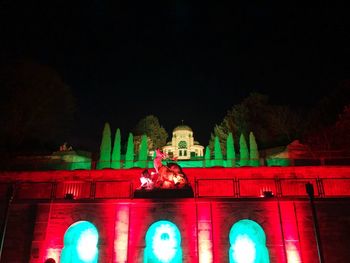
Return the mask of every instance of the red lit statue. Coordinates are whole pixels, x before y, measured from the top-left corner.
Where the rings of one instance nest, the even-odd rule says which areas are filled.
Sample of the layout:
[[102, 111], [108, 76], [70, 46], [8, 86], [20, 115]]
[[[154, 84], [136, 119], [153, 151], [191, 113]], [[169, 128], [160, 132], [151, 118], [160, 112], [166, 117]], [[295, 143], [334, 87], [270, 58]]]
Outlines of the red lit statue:
[[159, 173], [159, 169], [163, 166], [162, 164], [162, 160], [167, 158], [166, 154], [161, 151], [161, 150], [157, 148], [156, 151], [156, 157], [154, 159], [154, 169], [155, 169], [157, 174]]
[[154, 168], [156, 172], [149, 173], [148, 170], [144, 170], [141, 175], [140, 182], [141, 180], [141, 188], [148, 190], [157, 189], [175, 189], [182, 188], [188, 185], [188, 181], [186, 177], [183, 173], [181, 168], [178, 164], [172, 163], [165, 165], [162, 164], [162, 160], [168, 158], [166, 154], [161, 151], [160, 149], [156, 149], [156, 156], [154, 160]]

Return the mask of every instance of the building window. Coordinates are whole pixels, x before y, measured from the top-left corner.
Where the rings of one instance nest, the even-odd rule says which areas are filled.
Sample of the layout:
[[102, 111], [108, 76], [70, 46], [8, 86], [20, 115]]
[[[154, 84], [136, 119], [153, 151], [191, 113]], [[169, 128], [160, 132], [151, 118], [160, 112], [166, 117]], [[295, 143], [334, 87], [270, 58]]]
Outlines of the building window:
[[181, 141], [178, 143], [178, 147], [181, 149], [187, 149], [187, 145], [186, 141]]
[[179, 150], [179, 156], [182, 156], [182, 150]]
[[64, 246], [62, 250], [60, 263], [65, 263], [77, 262], [81, 263], [98, 263], [98, 251], [97, 247], [98, 239], [98, 232], [95, 226], [91, 223], [87, 221], [78, 221], [70, 226], [65, 233], [64, 238]]
[[163, 220], [154, 223], [150, 226], [146, 234], [145, 240], [146, 242], [146, 246], [144, 254], [144, 263], [181, 263], [182, 261], [181, 237], [180, 232], [176, 225], [169, 221]]
[[233, 225], [230, 231], [229, 236], [230, 245], [229, 254], [229, 263], [269, 263], [269, 256], [268, 251], [266, 245], [266, 237], [264, 232], [261, 226], [254, 221], [246, 219], [239, 221]]
[[187, 156], [187, 150], [184, 150], [184, 156]]

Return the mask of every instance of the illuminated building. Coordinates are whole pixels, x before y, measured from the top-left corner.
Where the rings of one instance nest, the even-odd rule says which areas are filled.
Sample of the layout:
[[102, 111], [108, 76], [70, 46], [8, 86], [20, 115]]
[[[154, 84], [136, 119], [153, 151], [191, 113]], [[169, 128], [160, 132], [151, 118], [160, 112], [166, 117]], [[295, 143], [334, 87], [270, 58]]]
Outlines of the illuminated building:
[[168, 156], [175, 158], [179, 160], [187, 160], [196, 157], [202, 157], [203, 155], [204, 147], [194, 140], [193, 131], [189, 126], [185, 125], [180, 125], [175, 127], [172, 134], [172, 140], [165, 145], [162, 149]]
[[[326, 262], [347, 262], [350, 256], [350, 166], [296, 166], [292, 167], [194, 168], [183, 168], [196, 195], [192, 198], [134, 198], [134, 189], [139, 186], [139, 179], [142, 169], [119, 169], [60, 171], [0, 172], [0, 188], [2, 221], [6, 226], [6, 234], [0, 262], [19, 262], [42, 263], [52, 258], [57, 262], [156, 262], [235, 263], [298, 262], [318, 262], [318, 254], [312, 209], [304, 184], [311, 182], [314, 188], [315, 205], [320, 237], [320, 248]], [[7, 193], [12, 185], [15, 189], [12, 202]]]

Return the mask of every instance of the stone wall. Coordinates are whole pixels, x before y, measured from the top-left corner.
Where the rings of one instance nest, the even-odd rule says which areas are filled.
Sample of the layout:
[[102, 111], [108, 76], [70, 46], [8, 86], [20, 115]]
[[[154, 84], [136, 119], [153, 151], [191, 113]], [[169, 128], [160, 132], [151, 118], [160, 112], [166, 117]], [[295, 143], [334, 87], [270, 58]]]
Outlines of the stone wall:
[[[204, 254], [212, 258], [214, 262], [228, 262], [229, 241], [228, 234], [233, 224], [242, 219], [251, 219], [258, 223], [266, 233], [266, 243], [269, 253], [271, 262], [292, 262], [317, 262], [317, 250], [313, 226], [313, 220], [308, 200], [282, 200], [278, 201], [274, 199], [237, 200], [198, 200], [190, 199], [154, 200], [126, 200], [118, 202], [71, 202], [35, 203], [12, 203], [1, 262], [23, 262], [42, 263], [46, 258], [51, 257], [58, 259], [63, 246], [63, 238], [65, 232], [71, 224], [81, 220], [87, 220], [95, 225], [99, 233], [99, 262], [142, 262], [144, 255], [146, 231], [151, 224], [160, 220], [168, 220], [176, 224], [180, 231], [182, 238], [182, 243], [183, 262], [202, 262]], [[316, 201], [322, 244], [326, 262], [346, 262], [350, 256], [348, 248], [350, 244], [350, 200], [329, 199]]]

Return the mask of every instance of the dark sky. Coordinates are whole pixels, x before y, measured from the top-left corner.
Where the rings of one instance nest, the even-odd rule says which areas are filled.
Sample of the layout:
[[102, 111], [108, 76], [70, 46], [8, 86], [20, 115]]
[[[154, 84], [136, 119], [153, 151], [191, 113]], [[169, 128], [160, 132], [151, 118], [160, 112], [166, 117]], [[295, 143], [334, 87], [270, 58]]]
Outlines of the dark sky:
[[268, 1], [256, 5], [248, 1], [231, 1], [230, 5], [217, 1], [207, 4], [201, 2], [179, 1], [153, 1], [59, 0], [40, 0], [36, 1], [0, 0], [0, 54], [2, 62], [25, 57], [54, 68], [71, 88], [77, 102], [77, 121], [71, 139], [74, 143], [88, 146], [97, 149], [100, 142], [101, 132], [105, 121], [110, 122], [113, 130], [120, 126], [123, 137], [143, 117], [149, 114], [155, 114], [169, 133], [182, 120], [193, 128], [197, 140], [206, 145], [214, 125], [220, 123], [229, 108], [238, 103], [252, 91], [264, 93], [270, 96], [272, 102], [297, 106], [309, 106], [338, 85], [339, 81], [349, 78], [350, 41], [349, 36], [349, 10], [341, 6], [319, 5], [310, 7], [297, 5], [292, 2], [275, 4]]

